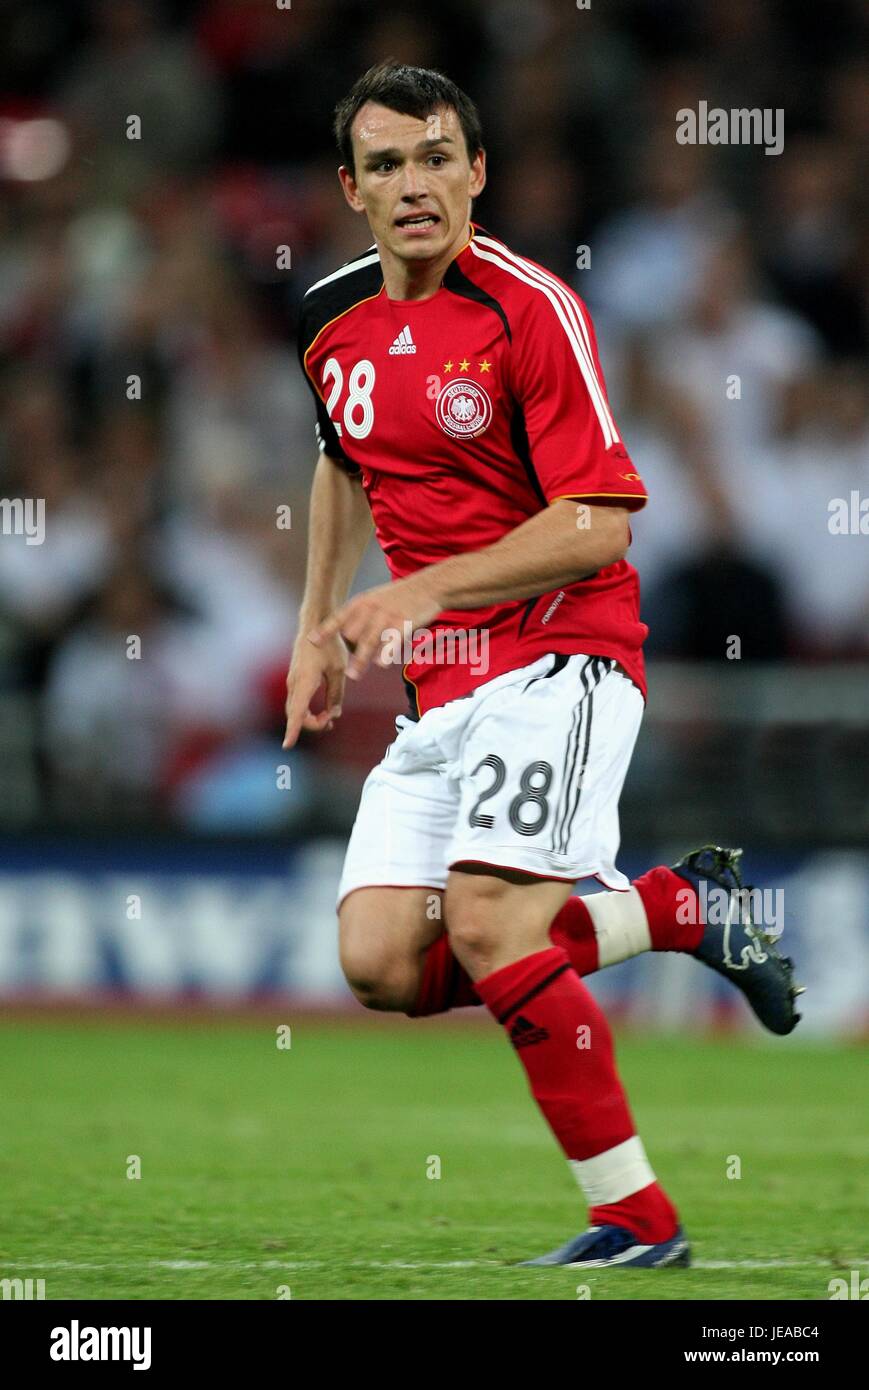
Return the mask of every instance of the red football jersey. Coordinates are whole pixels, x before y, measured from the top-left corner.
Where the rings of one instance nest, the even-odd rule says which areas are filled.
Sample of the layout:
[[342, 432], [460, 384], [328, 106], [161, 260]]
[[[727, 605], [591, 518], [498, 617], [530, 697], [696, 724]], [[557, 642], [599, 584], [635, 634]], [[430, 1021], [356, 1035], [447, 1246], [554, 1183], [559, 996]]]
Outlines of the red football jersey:
[[[639, 509], [647, 497], [610, 414], [592, 323], [582, 300], [563, 281], [472, 223], [470, 239], [450, 264], [436, 293], [423, 301], [388, 299], [376, 249], [371, 249], [310, 288], [303, 301], [298, 345], [303, 369], [316, 398], [318, 446], [361, 479], [390, 572], [395, 580], [449, 557], [487, 547], [558, 498]], [[613, 657], [645, 694], [642, 645], [648, 629], [639, 619], [639, 585], [635, 569], [622, 559], [590, 577], [533, 598], [441, 614], [429, 630], [417, 635], [403, 671], [415, 717], [552, 651]]]

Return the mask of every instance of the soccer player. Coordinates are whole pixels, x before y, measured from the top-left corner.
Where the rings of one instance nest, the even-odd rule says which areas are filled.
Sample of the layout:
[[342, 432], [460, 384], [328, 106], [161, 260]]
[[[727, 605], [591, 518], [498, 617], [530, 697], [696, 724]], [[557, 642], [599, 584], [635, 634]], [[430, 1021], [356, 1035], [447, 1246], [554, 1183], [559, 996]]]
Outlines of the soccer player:
[[[387, 62], [365, 73], [335, 111], [341, 186], [351, 209], [367, 217], [375, 245], [311, 287], [302, 304], [299, 345], [303, 370], [315, 396], [319, 453], [312, 489], [307, 583], [289, 675], [285, 748], [293, 747], [301, 730], [327, 731], [340, 715], [344, 684], [410, 642], [403, 671], [411, 709], [396, 719], [397, 736], [366, 781], [337, 896], [342, 967], [354, 993], [366, 1006], [420, 1015], [482, 1000], [516, 1047], [533, 1095], [568, 1159], [589, 1206], [589, 1229], [537, 1264], [653, 1266], [689, 1263], [689, 1247], [673, 1205], [654, 1177], [620, 1082], [607, 1021], [580, 977], [646, 949], [690, 951], [739, 985], [765, 1026], [784, 1034], [795, 1026], [793, 971], [741, 906], [714, 925], [700, 898], [740, 888], [739, 852], [708, 847], [629, 883], [614, 865], [619, 839], [617, 806], [645, 703], [637, 575], [626, 559], [630, 517], [647, 499], [609, 408], [590, 315], [571, 288], [472, 221], [472, 201], [485, 187], [485, 156], [477, 111], [469, 98], [441, 73]], [[393, 582], [347, 598], [373, 519]], [[573, 897], [576, 882], [594, 875], [610, 893]]]

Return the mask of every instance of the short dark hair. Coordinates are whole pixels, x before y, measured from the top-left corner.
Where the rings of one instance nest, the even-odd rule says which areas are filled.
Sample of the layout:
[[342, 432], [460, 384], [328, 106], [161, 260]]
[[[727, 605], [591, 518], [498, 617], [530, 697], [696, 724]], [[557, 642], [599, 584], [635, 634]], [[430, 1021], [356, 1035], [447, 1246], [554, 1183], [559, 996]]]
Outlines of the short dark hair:
[[351, 130], [356, 115], [366, 102], [372, 101], [400, 113], [425, 119], [441, 107], [452, 107], [458, 115], [470, 160], [482, 149], [482, 129], [479, 113], [473, 101], [441, 71], [402, 64], [387, 58], [364, 73], [335, 108], [333, 129], [343, 164], [355, 171]]

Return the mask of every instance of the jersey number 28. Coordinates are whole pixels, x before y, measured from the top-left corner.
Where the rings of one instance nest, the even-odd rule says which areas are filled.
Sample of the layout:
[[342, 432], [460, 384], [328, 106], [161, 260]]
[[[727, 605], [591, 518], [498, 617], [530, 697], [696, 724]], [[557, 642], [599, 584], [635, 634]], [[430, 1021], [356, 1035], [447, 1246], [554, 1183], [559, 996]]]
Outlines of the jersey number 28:
[[[344, 377], [341, 367], [336, 358], [330, 357], [324, 365], [322, 378], [325, 391], [328, 381], [334, 382], [325, 405], [340, 438], [345, 427], [351, 438], [360, 439], [367, 437], [373, 427], [374, 413], [371, 395], [375, 381], [375, 368], [371, 361], [364, 359], [357, 362], [350, 372], [347, 397], [343, 411], [343, 424], [333, 417], [333, 411], [341, 396], [344, 385]], [[361, 410], [361, 420], [356, 418]]]

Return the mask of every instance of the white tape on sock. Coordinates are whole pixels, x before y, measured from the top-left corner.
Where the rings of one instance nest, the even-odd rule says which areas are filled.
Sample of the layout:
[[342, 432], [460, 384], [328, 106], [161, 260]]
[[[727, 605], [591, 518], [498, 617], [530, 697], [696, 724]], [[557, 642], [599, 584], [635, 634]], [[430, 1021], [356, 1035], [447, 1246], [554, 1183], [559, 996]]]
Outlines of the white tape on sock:
[[570, 1167], [590, 1207], [619, 1201], [655, 1182], [655, 1175], [648, 1161], [642, 1141], [637, 1134], [622, 1143], [587, 1160], [569, 1160]]
[[627, 892], [617, 891], [583, 896], [583, 901], [591, 915], [597, 941], [599, 962], [601, 968], [635, 956], [651, 949], [651, 938], [644, 904], [638, 891], [632, 887]]

